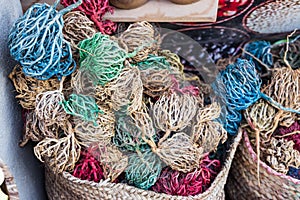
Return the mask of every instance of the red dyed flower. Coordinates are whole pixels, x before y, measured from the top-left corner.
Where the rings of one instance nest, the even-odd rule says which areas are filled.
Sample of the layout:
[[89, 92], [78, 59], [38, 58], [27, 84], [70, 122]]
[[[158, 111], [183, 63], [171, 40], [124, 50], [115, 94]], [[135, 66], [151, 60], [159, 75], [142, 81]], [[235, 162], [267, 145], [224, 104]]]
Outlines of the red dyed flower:
[[[107, 13], [109, 12], [109, 13], [113, 14], [114, 10], [114, 8], [113, 7], [109, 5], [109, 0], [83, 0], [83, 2], [80, 6], [73, 10], [78, 10], [84, 12], [95, 24], [98, 28], [101, 33], [106, 34], [111, 34], [116, 31], [117, 25], [113, 22], [109, 20], [103, 20], [103, 16]], [[66, 7], [78, 1], [76, 0], [61, 0], [61, 4], [65, 7]]]
[[[294, 132], [299, 131], [300, 131], [300, 125], [298, 121], [296, 121], [289, 127], [281, 127], [277, 129], [276, 134], [285, 135], [287, 135]], [[293, 148], [299, 151], [300, 151], [300, 133], [295, 133], [289, 136], [284, 137], [285, 139], [290, 141], [291, 140], [295, 143]]]
[[193, 171], [188, 173], [184, 173], [173, 170], [169, 167], [164, 168], [158, 180], [152, 188], [156, 192], [161, 193], [165, 193], [171, 195], [187, 196], [191, 195], [195, 195], [199, 194], [203, 192], [209, 187], [213, 180], [221, 169], [221, 165], [219, 160], [210, 160], [208, 156], [205, 156], [201, 162], [199, 168]]
[[180, 85], [177, 79], [172, 75], [171, 77], [173, 84], [171, 90], [172, 92], [176, 91], [181, 93], [184, 94], [190, 94], [194, 96], [199, 96], [200, 92], [199, 88], [192, 85], [185, 86], [181, 88], [180, 89]]
[[83, 180], [87, 180], [91, 181], [98, 182], [103, 179], [104, 179], [103, 171], [99, 161], [93, 156], [91, 155], [94, 155], [93, 149], [89, 149], [88, 151], [83, 151], [82, 150], [80, 159], [77, 163], [74, 170], [73, 175], [74, 176]]

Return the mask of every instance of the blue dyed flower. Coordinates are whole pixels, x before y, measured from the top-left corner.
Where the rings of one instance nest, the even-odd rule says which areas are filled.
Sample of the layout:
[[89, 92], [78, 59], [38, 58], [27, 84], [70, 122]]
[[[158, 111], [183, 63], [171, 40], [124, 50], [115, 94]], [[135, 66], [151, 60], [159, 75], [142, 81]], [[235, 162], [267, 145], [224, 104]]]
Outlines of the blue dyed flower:
[[252, 62], [242, 59], [238, 59], [236, 63], [228, 65], [225, 70], [221, 71], [218, 75], [214, 84], [213, 83], [213, 88], [216, 94], [218, 94], [221, 98], [225, 102], [229, 109], [238, 111], [247, 109], [251, 105], [257, 101], [261, 96], [260, 88], [261, 86], [261, 80]]
[[[245, 48], [244, 48], [246, 52], [243, 55], [244, 58], [254, 63], [257, 70], [259, 71], [263, 70], [261, 68], [261, 63], [260, 63], [255, 59], [252, 57], [254, 56], [267, 66], [270, 67], [274, 66], [273, 65], [273, 57], [271, 53], [271, 46], [270, 42], [264, 41], [253, 41], [255, 42], [251, 42], [245, 45]], [[248, 51], [252, 55], [247, 54]]]

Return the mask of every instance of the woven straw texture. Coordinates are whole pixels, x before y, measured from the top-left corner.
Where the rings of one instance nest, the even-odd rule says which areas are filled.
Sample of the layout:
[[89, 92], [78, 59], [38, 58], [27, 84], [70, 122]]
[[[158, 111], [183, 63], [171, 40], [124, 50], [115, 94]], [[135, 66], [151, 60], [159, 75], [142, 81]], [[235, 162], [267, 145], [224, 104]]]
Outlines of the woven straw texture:
[[143, 190], [124, 184], [120, 183], [116, 184], [105, 181], [100, 181], [100, 183], [97, 183], [79, 179], [66, 172], [56, 175], [46, 166], [45, 170], [46, 176], [46, 189], [48, 196], [50, 200], [58, 200], [62, 199], [67, 200], [79, 200], [83, 199], [88, 200], [105, 200], [145, 200], [162, 199], [166, 200], [170, 199], [186, 200], [190, 199], [213, 200], [225, 200], [224, 188], [232, 161], [239, 142], [241, 139], [242, 134], [240, 132], [234, 140], [229, 151], [228, 156], [226, 160], [222, 170], [218, 175], [211, 185], [208, 190], [203, 193], [196, 196], [190, 197], [186, 197], [172, 196], [160, 193], [156, 193], [152, 191], [147, 191]]
[[8, 194], [10, 200], [19, 200], [19, 195], [16, 184], [15, 185], [14, 179], [8, 168], [1, 159], [0, 162], [0, 167], [3, 171], [5, 179], [4, 183], [5, 185], [3, 189], [1, 190], [7, 194]]
[[251, 199], [276, 199], [280, 200], [295, 199], [300, 199], [300, 181], [284, 174], [276, 172], [271, 168], [261, 161], [260, 164], [260, 185], [259, 187], [257, 176], [257, 158], [256, 154], [252, 148], [248, 136], [245, 131], [243, 134], [243, 139], [237, 150], [235, 158], [232, 164], [232, 166], [226, 186], [226, 191], [231, 200], [232, 199], [246, 200]]

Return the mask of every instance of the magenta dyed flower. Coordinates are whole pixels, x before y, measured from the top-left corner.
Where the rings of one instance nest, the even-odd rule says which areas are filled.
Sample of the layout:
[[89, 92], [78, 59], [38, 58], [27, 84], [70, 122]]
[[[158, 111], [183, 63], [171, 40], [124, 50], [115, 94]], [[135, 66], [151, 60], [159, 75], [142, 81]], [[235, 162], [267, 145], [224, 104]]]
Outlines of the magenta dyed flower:
[[165, 167], [162, 172], [158, 180], [152, 188], [153, 191], [160, 193], [165, 193], [171, 195], [187, 196], [192, 195], [196, 195], [204, 192], [210, 185], [214, 179], [217, 175], [221, 168], [221, 164], [219, 160], [210, 160], [207, 154], [203, 159], [200, 164], [199, 168], [191, 172], [187, 173], [180, 172], [173, 170], [169, 167]]
[[[296, 121], [289, 127], [281, 127], [277, 129], [276, 133], [280, 135], [285, 135], [298, 131], [300, 131], [300, 125], [298, 121]], [[297, 133], [284, 137], [285, 139], [290, 141], [291, 140], [295, 143], [293, 148], [299, 151], [300, 151], [300, 133]]]

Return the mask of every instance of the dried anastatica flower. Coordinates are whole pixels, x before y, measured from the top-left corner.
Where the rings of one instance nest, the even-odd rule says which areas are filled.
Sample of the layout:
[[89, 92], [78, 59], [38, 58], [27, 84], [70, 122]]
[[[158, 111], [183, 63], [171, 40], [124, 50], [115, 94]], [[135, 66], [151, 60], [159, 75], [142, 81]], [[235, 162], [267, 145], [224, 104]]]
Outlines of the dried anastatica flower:
[[199, 147], [203, 148], [203, 152], [206, 153], [216, 150], [219, 143], [223, 143], [226, 141], [227, 137], [227, 132], [219, 122], [213, 121], [219, 117], [221, 110], [221, 106], [217, 103], [213, 103], [203, 108], [199, 109], [197, 114], [196, 119], [192, 127], [192, 134], [191, 132], [192, 141], [198, 144], [200, 146]]
[[170, 94], [165, 94], [152, 106], [151, 110], [155, 125], [157, 128], [167, 133], [160, 139], [159, 144], [161, 144], [164, 140], [168, 138], [172, 131], [181, 131], [186, 127], [191, 124], [191, 120], [193, 119], [197, 112], [198, 102], [197, 98], [191, 95], [187, 94], [180, 94], [174, 93]]
[[143, 92], [153, 98], [157, 98], [161, 96], [164, 92], [168, 91], [171, 86], [173, 85], [172, 78], [170, 70], [165, 69], [159, 70], [148, 68], [149, 69], [142, 70], [140, 71], [142, 82], [143, 82], [144, 90]]
[[94, 78], [90, 77], [93, 75], [87, 71], [83, 70], [76, 70], [72, 75], [71, 82], [71, 86], [73, 89], [73, 93], [74, 91], [78, 94], [82, 94], [91, 96], [95, 96], [96, 87], [93, 83]]
[[[273, 98], [273, 100], [280, 104], [286, 108], [294, 109], [299, 112], [300, 98], [299, 99], [300, 89], [300, 69], [294, 70], [290, 68], [284, 67], [275, 70], [272, 76], [269, 84], [262, 89], [264, 93]], [[296, 117], [294, 114], [280, 110], [278, 114], [279, 121], [281, 125], [289, 126], [294, 122]], [[287, 115], [292, 117], [287, 120]]]
[[277, 139], [272, 137], [269, 146], [265, 149], [263, 153], [267, 163], [274, 169], [279, 172], [286, 174], [288, 172], [288, 168], [291, 167], [299, 168], [300, 166], [300, 152], [294, 149], [293, 150], [294, 142], [292, 141], [287, 141], [283, 139]]
[[97, 30], [94, 24], [83, 12], [77, 11], [71, 11], [63, 16], [64, 23], [63, 30], [62, 29], [63, 33], [65, 39], [71, 43], [72, 51], [73, 54], [78, 54], [76, 48], [78, 43], [83, 40], [87, 38], [92, 37], [97, 31]]
[[23, 108], [28, 109], [33, 109], [35, 108], [36, 96], [40, 93], [47, 91], [55, 90], [59, 89], [60, 85], [60, 82], [55, 78], [51, 78], [47, 80], [42, 81], [25, 75], [22, 71], [22, 70], [21, 66], [17, 65], [16, 65], [13, 70], [10, 74], [9, 77], [13, 82], [15, 88], [18, 94], [15, 98], [20, 99], [20, 103]]
[[101, 142], [109, 144], [112, 138], [115, 134], [115, 116], [112, 110], [107, 107], [102, 106], [98, 106], [102, 112], [98, 116], [97, 120], [95, 125], [93, 122], [85, 121], [80, 118], [76, 117], [74, 117], [72, 122], [75, 127], [74, 130], [76, 138], [78, 139], [81, 145], [87, 148], [88, 147], [95, 143]]
[[103, 170], [99, 161], [92, 155], [92, 150], [94, 150], [90, 148], [87, 150], [82, 150], [81, 153], [79, 161], [76, 164], [75, 168], [73, 172], [73, 176], [80, 178], [82, 180], [87, 180], [91, 181], [98, 182], [103, 179], [104, 179]]
[[114, 110], [118, 111], [121, 107], [129, 105], [128, 106], [127, 110], [131, 113], [137, 110], [140, 110], [142, 106], [143, 90], [143, 85], [142, 81], [140, 77], [140, 71], [135, 67], [127, 67], [129, 68], [124, 68], [120, 74], [117, 79], [112, 82], [109, 83], [109, 87], [108, 88], [109, 92], [111, 95], [111, 105]]
[[148, 189], [155, 184], [161, 172], [163, 164], [162, 162], [157, 155], [150, 151], [146, 151], [148, 152], [140, 153], [136, 153], [129, 155], [128, 166], [125, 171], [126, 173], [126, 180], [127, 180], [129, 184], [133, 184], [135, 186], [139, 188], [146, 189]]
[[65, 100], [63, 95], [61, 91], [57, 90], [55, 91], [49, 91], [38, 94], [36, 98], [36, 106], [35, 111], [36, 115], [39, 119], [40, 120], [47, 124], [47, 126], [54, 124], [59, 124], [57, 125], [63, 124], [68, 120], [69, 116], [64, 110], [61, 104], [61, 102]]
[[281, 137], [289, 141], [293, 141], [295, 143], [294, 145], [294, 149], [298, 150], [300, 153], [300, 125], [298, 121], [295, 121], [291, 126], [287, 127], [279, 127], [275, 132], [275, 137]]
[[[174, 75], [176, 74], [179, 79], [183, 79], [184, 77], [184, 71], [183, 73], [184, 66], [181, 62], [179, 56], [177, 54], [170, 52], [172, 51], [166, 50], [159, 50], [158, 52], [158, 56], [162, 56], [166, 58], [166, 59], [170, 64], [170, 66], [174, 69], [172, 70]], [[175, 73], [178, 72], [178, 74]]]
[[272, 134], [278, 125], [278, 118], [277, 111], [274, 107], [264, 100], [262, 99], [261, 99], [247, 109], [244, 114], [245, 118], [248, 123], [250, 127], [250, 131], [258, 131], [259, 134], [262, 138], [263, 143], [268, 142], [270, 139], [271, 134]]
[[116, 133], [112, 140], [114, 144], [122, 150], [131, 151], [136, 152], [134, 151], [139, 151], [143, 152], [150, 149], [150, 148], [146, 142], [141, 138], [143, 137], [141, 128], [136, 123], [132, 117], [133, 116], [126, 115], [126, 113], [122, 113], [119, 117], [117, 114], [116, 121], [116, 126], [115, 124], [116, 129]]
[[120, 44], [121, 42], [121, 46], [125, 46], [130, 53], [135, 52], [136, 52], [136, 55], [132, 58], [135, 62], [139, 62], [147, 58], [149, 54], [153, 54], [157, 49], [156, 49], [158, 41], [156, 41], [155, 35], [155, 31], [152, 25], [147, 22], [143, 21], [144, 22], [138, 22], [130, 25], [127, 30], [122, 33], [119, 37], [118, 40]]
[[100, 111], [93, 97], [79, 94], [71, 94], [68, 100], [63, 101], [62, 103], [63, 109], [64, 107], [65, 112], [71, 115], [79, 117], [82, 119], [86, 121], [94, 122], [94, 124], [97, 124], [96, 120], [97, 122], [98, 115]]
[[96, 150], [92, 152], [92, 154], [96, 153], [95, 157], [99, 160], [102, 166], [105, 179], [110, 179], [110, 181], [114, 182], [117, 177], [127, 168], [128, 164], [128, 157], [121, 152], [116, 146], [109, 144], [107, 144], [100, 142], [96, 145]]
[[219, 160], [211, 160], [207, 154], [200, 162], [200, 166], [196, 169], [188, 173], [179, 172], [169, 167], [165, 167], [162, 172], [158, 180], [152, 188], [156, 192], [162, 192], [171, 195], [188, 196], [192, 195], [196, 195], [205, 191], [209, 187], [213, 180], [221, 169], [221, 164]]
[[200, 161], [203, 154], [203, 148], [198, 148], [192, 141], [191, 137], [185, 133], [181, 132], [177, 133], [175, 133], [172, 137], [164, 141], [160, 144], [159, 144], [157, 149], [152, 148], [152, 151], [158, 155], [162, 161], [172, 168], [174, 170], [176, 170], [182, 172], [189, 172], [198, 167]]
[[34, 147], [34, 152], [37, 158], [42, 162], [47, 161], [47, 162], [51, 168], [55, 173], [60, 173], [64, 171], [73, 171], [75, 164], [78, 160], [80, 156], [81, 147], [80, 146], [77, 140], [74, 135], [75, 134], [70, 134], [66, 136], [59, 139], [51, 138], [45, 138]]
[[207, 121], [205, 122], [199, 123], [193, 126], [192, 131], [192, 140], [202, 148], [203, 148], [203, 153], [208, 153], [212, 151], [216, 151], [218, 146], [221, 143], [219, 142], [224, 143], [227, 139], [227, 132], [219, 122], [211, 121]]
[[286, 55], [286, 60], [290, 65], [292, 69], [296, 69], [300, 68], [300, 57], [299, 53], [300, 49], [300, 41], [298, 40], [295, 41], [290, 43], [289, 43], [288, 47], [288, 51], [286, 51], [287, 49], [285, 44], [282, 49], [280, 51], [280, 58], [282, 58], [277, 61], [279, 62], [274, 65], [278, 66], [281, 66], [285, 64], [285, 62], [284, 60]]
[[25, 132], [22, 140], [20, 144], [21, 147], [25, 146], [29, 140], [31, 140], [37, 142], [41, 141], [45, 138], [58, 138], [59, 132], [62, 131], [58, 124], [55, 124], [49, 125], [44, 122], [45, 121], [39, 120], [34, 111], [33, 111], [26, 113], [25, 120], [26, 120], [25, 125]]

